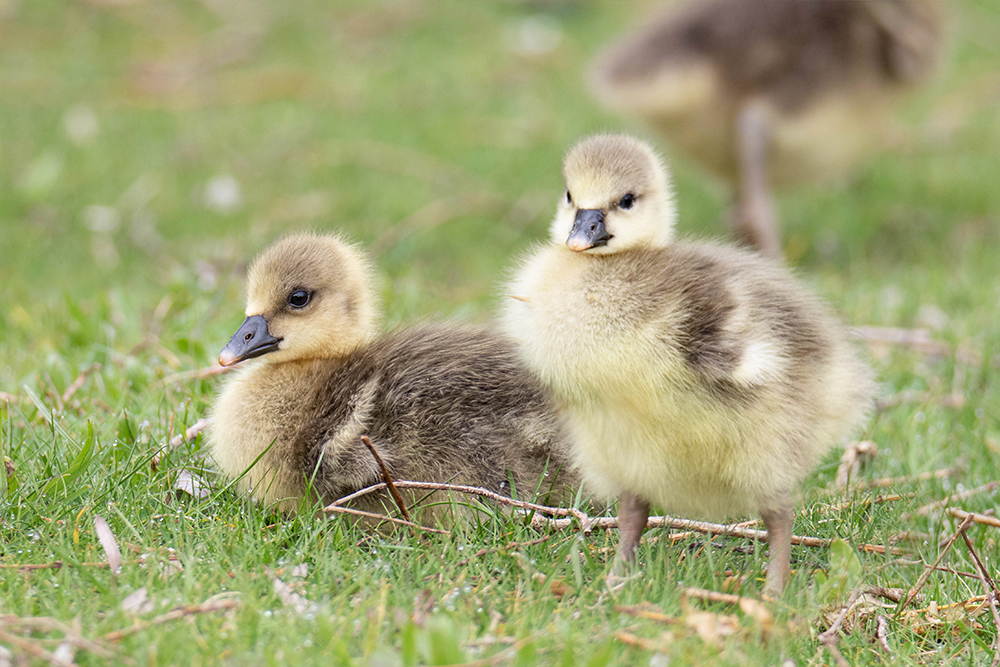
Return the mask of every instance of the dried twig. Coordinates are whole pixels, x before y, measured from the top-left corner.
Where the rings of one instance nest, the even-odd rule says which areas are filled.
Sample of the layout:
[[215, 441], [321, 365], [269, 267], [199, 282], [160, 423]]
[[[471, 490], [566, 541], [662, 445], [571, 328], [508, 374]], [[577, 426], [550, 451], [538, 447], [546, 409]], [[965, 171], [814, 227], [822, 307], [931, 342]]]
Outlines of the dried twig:
[[[546, 506], [518, 500], [478, 487], [437, 483], [396, 480], [394, 485], [398, 488], [450, 491], [489, 498], [500, 504], [538, 512], [532, 518], [531, 525], [537, 528], [563, 530], [578, 522], [585, 534], [600, 529], [605, 530], [618, 527], [618, 519], [614, 517], [601, 517], [593, 518], [579, 509]], [[647, 528], [672, 528], [703, 533], [763, 540], [767, 539], [767, 531], [748, 528], [741, 524], [727, 525], [662, 516], [648, 517]], [[387, 488], [384, 482], [360, 490], [335, 501], [327, 507], [326, 511], [342, 511], [344, 505], [359, 497]], [[790, 539], [791, 544], [816, 548], [829, 548], [831, 539], [793, 535]], [[870, 553], [901, 555], [907, 553], [901, 549], [870, 544], [860, 544], [857, 549]], [[361, 514], [385, 520], [391, 520], [384, 515]], [[565, 518], [550, 518], [541, 514]], [[405, 523], [400, 520], [392, 520], [394, 523]]]
[[[890, 494], [864, 498], [860, 499], [859, 504], [864, 505], [870, 505], [881, 504], [900, 501], [900, 500], [912, 498], [916, 496], [916, 492], [911, 492], [904, 494]], [[850, 508], [854, 508], [856, 503], [853, 501], [845, 501], [823, 508], [819, 508], [823, 511], [840, 511]]]
[[642, 638], [630, 632], [619, 630], [614, 633], [614, 637], [622, 643], [642, 649], [657, 652], [661, 652], [664, 648], [664, 643], [659, 640]]
[[934, 570], [948, 553], [955, 541], [971, 524], [973, 520], [972, 517], [966, 517], [952, 536], [947, 541], [942, 548], [941, 552], [931, 567], [924, 570], [918, 580], [910, 590], [897, 611], [897, 615], [901, 614], [904, 609], [913, 601]]
[[373, 252], [377, 254], [383, 252], [397, 243], [402, 239], [416, 232], [426, 232], [457, 218], [484, 212], [502, 212], [503, 208], [509, 205], [504, 198], [479, 192], [471, 192], [446, 197], [432, 202], [401, 220], [389, 228], [378, 237], [372, 245]]
[[882, 410], [906, 403], [933, 403], [944, 407], [957, 408], [964, 407], [966, 400], [964, 394], [958, 390], [947, 394], [940, 394], [928, 391], [910, 391], [900, 392], [876, 400], [876, 408]]
[[922, 506], [912, 513], [906, 513], [901, 515], [901, 519], [905, 521], [912, 517], [923, 516], [935, 511], [941, 509], [955, 501], [964, 500], [979, 494], [991, 492], [1000, 486], [1000, 482], [996, 481], [992, 481], [979, 487], [962, 492], [950, 495], [943, 499]]
[[887, 640], [887, 632], [888, 622], [885, 616], [881, 615], [878, 615], [877, 620], [877, 630], [876, 634], [879, 644], [886, 653], [892, 655], [892, 650]]
[[163, 386], [194, 380], [206, 379], [218, 375], [227, 373], [238, 367], [236, 366], [222, 366], [217, 364], [212, 366], [194, 370], [179, 372], [166, 376], [152, 386]]
[[976, 523], [996, 527], [1000, 527], [1000, 520], [996, 517], [986, 515], [977, 513], [972, 513], [956, 508], [949, 508], [948, 513], [957, 518], [962, 519], [971, 518]]
[[449, 531], [422, 526], [416, 523], [379, 514], [352, 508], [330, 505], [324, 508], [324, 511], [335, 513], [347, 514], [364, 517], [406, 526], [420, 530], [439, 534], [450, 535]]
[[[860, 337], [872, 346], [885, 345], [892, 345], [908, 347], [920, 353], [932, 356], [950, 356], [954, 350], [949, 343], [931, 338], [930, 332], [925, 329], [907, 329], [890, 327], [868, 326], [854, 327]], [[975, 365], [981, 363], [982, 355], [975, 351], [960, 345], [955, 353], [956, 358], [960, 361]]]
[[62, 395], [61, 398], [63, 404], [68, 404], [73, 395], [83, 386], [88, 376], [95, 372], [100, 371], [103, 366], [99, 363], [94, 363], [89, 366], [80, 372], [76, 379], [69, 385]]
[[716, 602], [725, 604], [738, 605], [744, 600], [748, 600], [754, 603], [761, 604], [761, 601], [750, 598], [746, 598], [738, 595], [726, 593], [705, 589], [687, 587], [682, 590], [682, 594], [686, 597], [711, 602]]
[[973, 559], [977, 570], [977, 576], [988, 585], [988, 592], [992, 591], [995, 597], [1000, 595], [1000, 591], [995, 582], [989, 574], [988, 569], [982, 561], [967, 534], [963, 532], [962, 536]]
[[[647, 519], [647, 529], [664, 527], [692, 531], [701, 533], [753, 539], [757, 541], [766, 541], [767, 531], [743, 527], [741, 524], [727, 525], [663, 516], [654, 516]], [[807, 536], [791, 535], [790, 544], [814, 548], [828, 548], [831, 543], [830, 539]], [[547, 527], [559, 530], [568, 527], [571, 523], [572, 519], [553, 519], [545, 517], [535, 516], [531, 523], [537, 527]], [[903, 555], [907, 552], [898, 548], [872, 544], [862, 544], [857, 547], [862, 552], [895, 555]], [[590, 519], [588, 523], [590, 530], [615, 528], [619, 525], [616, 517], [601, 517], [594, 519]]]
[[946, 478], [959, 475], [964, 472], [960, 466], [926, 472], [913, 476], [904, 476], [893, 478], [883, 478], [869, 481], [859, 486], [861, 488], [882, 488], [886, 487], [906, 484], [915, 482]]
[[142, 632], [151, 627], [169, 622], [184, 617], [196, 614], [227, 610], [237, 607], [241, 604], [241, 600], [230, 597], [226, 598], [210, 599], [199, 604], [189, 605], [176, 608], [164, 614], [155, 617], [147, 621], [135, 624], [131, 627], [110, 632], [100, 637], [104, 641], [115, 642], [120, 641], [128, 636]]
[[76, 630], [67, 624], [51, 617], [20, 617], [13, 615], [0, 615], [0, 625], [27, 629], [42, 632], [61, 632], [65, 638], [57, 641], [67, 641], [75, 646], [89, 651], [103, 658], [114, 658], [129, 664], [135, 664], [132, 660], [118, 654], [115, 647], [109, 647], [101, 642], [84, 637]]
[[53, 653], [48, 651], [33, 641], [13, 634], [8, 633], [0, 628], [0, 641], [15, 647], [37, 658], [44, 660], [49, 663], [61, 667], [73, 667], [77, 664], [71, 660], [67, 662]]
[[997, 608], [997, 590], [996, 585], [990, 577], [987, 570], [981, 560], [973, 545], [971, 540], [965, 532], [962, 532], [962, 536], [976, 567], [977, 573], [986, 593], [986, 599], [990, 608], [998, 634], [994, 641], [994, 657], [992, 663], [992, 667], [1000, 666], [1000, 613]]
[[668, 615], [656, 609], [650, 609], [649, 603], [643, 603], [642, 605], [630, 606], [615, 606], [615, 611], [639, 618], [661, 622], [668, 624], [675, 623], [679, 620], [677, 617]]
[[61, 561], [54, 561], [50, 563], [36, 564], [0, 564], [0, 569], [14, 569], [24, 571], [29, 571], [49, 569], [60, 569], [65, 566], [73, 566], [102, 568], [106, 568], [110, 566], [108, 562], [84, 562], [77, 564], [70, 563], [68, 564]]
[[834, 483], [836, 487], [842, 489], [847, 487], [850, 480], [855, 478], [862, 462], [875, 457], [878, 451], [877, 444], [872, 441], [856, 441], [846, 446], [839, 465]]
[[[396, 480], [394, 485], [398, 488], [407, 488], [437, 491], [448, 491], [484, 497], [501, 504], [527, 510], [545, 513], [556, 516], [573, 517], [585, 525], [589, 521], [593, 521], [586, 513], [574, 508], [567, 508], [551, 507], [519, 500], [479, 487], [439, 483]], [[387, 488], [384, 482], [360, 490], [337, 500], [328, 507], [339, 507], [357, 498]]]
[[520, 640], [515, 641], [505, 648], [493, 655], [488, 657], [451, 666], [452, 667], [491, 667], [511, 659], [511, 654], [515, 654], [523, 647], [534, 642], [538, 639], [537, 635], [531, 635]]
[[944, 572], [957, 576], [975, 579], [978, 579], [978, 574], [957, 570], [956, 569], [942, 566], [935, 566], [919, 560], [914, 561], [910, 560], [898, 559], [895, 563], [902, 565], [919, 565], [926, 569]]
[[849, 664], [839, 650], [838, 646], [840, 629], [847, 615], [860, 597], [862, 593], [863, 588], [856, 588], [851, 594], [847, 602], [838, 614], [834, 621], [829, 628], [818, 636], [819, 643], [826, 648], [830, 652], [838, 666], [842, 667]]
[[203, 418], [198, 420], [190, 427], [180, 434], [170, 439], [167, 445], [163, 446], [158, 453], [154, 455], [151, 461], [151, 465], [154, 471], [159, 464], [162, 455], [169, 450], [174, 449], [195, 438], [211, 425], [213, 419], [209, 418]]
[[405, 520], [412, 521], [404, 502], [395, 485], [384, 462], [367, 435], [361, 435], [360, 440], [369, 450], [377, 463], [380, 469], [382, 477]]

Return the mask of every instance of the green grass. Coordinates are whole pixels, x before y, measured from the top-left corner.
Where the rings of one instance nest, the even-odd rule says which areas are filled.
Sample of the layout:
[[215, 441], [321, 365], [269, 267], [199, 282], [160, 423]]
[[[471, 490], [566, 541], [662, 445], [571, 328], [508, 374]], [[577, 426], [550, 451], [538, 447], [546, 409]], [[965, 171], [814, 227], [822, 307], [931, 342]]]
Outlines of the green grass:
[[[507, 3], [398, 0], [280, 3], [149, 0], [130, 3], [0, 0], [0, 390], [18, 398], [0, 411], [0, 455], [9, 458], [15, 474], [0, 478], [0, 561], [5, 564], [65, 562], [62, 570], [1, 571], [0, 614], [56, 617], [92, 638], [134, 623], [120, 602], [143, 586], [156, 607], [142, 618], [225, 593], [239, 593], [239, 608], [165, 623], [122, 640], [120, 657], [141, 664], [447, 664], [494, 656], [518, 640], [496, 663], [523, 665], [665, 664], [651, 652], [615, 638], [621, 629], [654, 642], [676, 664], [808, 664], [845, 589], [857, 582], [909, 588], [923, 568], [881, 555], [795, 547], [795, 575], [766, 641], [752, 618], [727, 605], [682, 602], [679, 584], [722, 590], [730, 570], [751, 596], [762, 587], [764, 548], [741, 539], [690, 537], [669, 545], [665, 531], [651, 531], [641, 551], [644, 574], [611, 599], [602, 588], [617, 535], [569, 530], [530, 546], [540, 535], [513, 517], [485, 515], [455, 537], [371, 534], [342, 520], [280, 519], [223, 488], [200, 500], [175, 495], [173, 485], [184, 468], [212, 476], [201, 439], [172, 451], [153, 471], [149, 459], [169, 437], [207, 413], [219, 380], [164, 382], [172, 373], [208, 366], [242, 318], [241, 280], [246, 261], [280, 234], [297, 229], [339, 230], [377, 251], [387, 326], [423, 318], [489, 319], [504, 271], [530, 243], [543, 237], [559, 189], [561, 151], [582, 134], [611, 127], [642, 131], [600, 111], [585, 92], [581, 70], [589, 55], [631, 20], [625, 2]], [[938, 514], [906, 519], [916, 507], [1000, 477], [1000, 349], [1000, 187], [1000, 4], [995, 0], [957, 1], [949, 69], [905, 111], [908, 135], [900, 151], [875, 158], [845, 185], [791, 192], [780, 200], [788, 253], [801, 277], [837, 306], [851, 324], [935, 328], [934, 337], [978, 351], [978, 362], [892, 349], [874, 357], [885, 392], [964, 393], [962, 408], [912, 401], [880, 411], [865, 434], [880, 447], [864, 478], [911, 476], [964, 462], [962, 476], [886, 489], [914, 497], [868, 507], [873, 491], [831, 495], [838, 456], [833, 452], [801, 489], [795, 533], [882, 545], [902, 529], [926, 533], [911, 558], [933, 561], [955, 522]], [[989, 664], [996, 631], [989, 613], [948, 619], [937, 632], [920, 632], [886, 608], [895, 662]], [[674, 162], [683, 234], [721, 235], [727, 203], [721, 190], [690, 164]], [[562, 41], [547, 55], [521, 55], [507, 46], [523, 20], [541, 13], [559, 25]], [[866, 615], [839, 644], [851, 664], [880, 663], [874, 615]], [[979, 582], [939, 571], [922, 590], [941, 606], [983, 593]], [[94, 530], [94, 516], [105, 517], [124, 549], [122, 573], [77, 564], [105, 559]], [[736, 616], [737, 633], [707, 642], [687, 626], [698, 607]], [[216, 175], [232, 175], [241, 187], [242, 205], [225, 213], [204, 206], [204, 186]], [[968, 532], [995, 577], [999, 553], [995, 528], [974, 525]], [[649, 603], [682, 620], [669, 625], [620, 613], [615, 606]], [[274, 575], [318, 606], [300, 615], [275, 594]], [[88, 108], [99, 123], [96, 135], [71, 138], [66, 119], [86, 120]], [[959, 571], [975, 571], [961, 541], [945, 562]], [[995, 507], [996, 495], [982, 494], [956, 504], [981, 512]], [[83, 369], [101, 364], [63, 406], [60, 397]], [[60, 633], [26, 635], [51, 651]], [[78, 664], [105, 664], [104, 658], [80, 649]], [[390, 236], [399, 222], [416, 225], [410, 235]]]

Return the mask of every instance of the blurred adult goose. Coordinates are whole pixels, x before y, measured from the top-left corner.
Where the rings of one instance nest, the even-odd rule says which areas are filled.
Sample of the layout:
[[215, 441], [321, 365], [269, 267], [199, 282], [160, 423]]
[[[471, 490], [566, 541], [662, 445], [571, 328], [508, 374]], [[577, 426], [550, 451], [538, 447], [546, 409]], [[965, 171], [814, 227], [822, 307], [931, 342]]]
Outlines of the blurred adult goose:
[[[253, 263], [248, 275], [246, 319], [219, 357], [223, 366], [246, 362], [225, 385], [215, 405], [210, 437], [212, 454], [222, 473], [261, 501], [293, 512], [304, 498], [327, 503], [382, 480], [379, 466], [359, 438], [367, 434], [394, 479], [471, 484], [509, 495], [512, 481], [519, 496], [570, 487], [576, 479], [565, 466], [568, 449], [552, 406], [535, 379], [522, 368], [509, 341], [494, 332], [478, 328], [428, 324], [377, 337], [371, 266], [358, 250], [335, 236], [298, 234], [276, 242]], [[353, 503], [355, 507], [377, 510], [392, 500], [375, 493]]]
[[620, 559], [632, 561], [652, 503], [674, 513], [713, 519], [759, 512], [767, 529], [770, 551], [765, 590], [778, 593], [788, 578], [793, 517], [791, 491], [814, 467], [827, 449], [865, 421], [875, 389], [871, 368], [859, 358], [845, 330], [823, 304], [797, 284], [789, 272], [752, 252], [709, 244], [673, 241], [675, 210], [665, 169], [648, 145], [626, 136], [602, 135], [583, 140], [566, 155], [563, 167], [566, 189], [551, 227], [551, 243], [529, 255], [508, 287], [503, 329], [515, 340], [527, 365], [553, 394], [567, 416], [575, 460], [588, 487], [600, 495], [619, 496]]
[[781, 245], [774, 218], [770, 187], [811, 181], [845, 172], [865, 153], [886, 144], [892, 118], [888, 112], [904, 92], [926, 79], [940, 58], [943, 29], [941, 0], [699, 0], [685, 3], [621, 39], [598, 58], [592, 69], [592, 83], [600, 100], [608, 106], [644, 118], [673, 145], [737, 187], [738, 197], [733, 223], [736, 234], [773, 257], [780, 257]]

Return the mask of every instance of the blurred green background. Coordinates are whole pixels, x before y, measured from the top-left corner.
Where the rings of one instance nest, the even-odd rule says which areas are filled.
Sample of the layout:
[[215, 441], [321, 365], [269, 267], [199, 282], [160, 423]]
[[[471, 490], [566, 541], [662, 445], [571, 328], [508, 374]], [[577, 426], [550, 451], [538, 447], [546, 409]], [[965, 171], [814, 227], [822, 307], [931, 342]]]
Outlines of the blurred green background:
[[[559, 162], [565, 148], [584, 133], [609, 129], [651, 134], [597, 109], [585, 90], [583, 68], [599, 47], [642, 15], [645, 2], [491, 2], [394, 0], [278, 3], [235, 1], [94, 0], [74, 2], [3, 0], [0, 6], [0, 324], [3, 334], [0, 387], [15, 389], [50, 352], [62, 353], [73, 341], [63, 299], [113, 313], [117, 346], [142, 339], [142, 326], [165, 296], [174, 300], [164, 317], [169, 321], [188, 298], [203, 301], [198, 338], [214, 352], [238, 317], [241, 268], [252, 255], [280, 234], [297, 229], [341, 230], [373, 251], [384, 274], [389, 322], [439, 313], [488, 313], [503, 271], [529, 242], [542, 236], [560, 189]], [[964, 315], [961, 336], [979, 337], [997, 321], [974, 304], [995, 305], [1000, 205], [1000, 5], [994, 0], [955, 1], [947, 66], [904, 111], [898, 151], [871, 159], [849, 182], [794, 192], [780, 199], [788, 261], [825, 284], [828, 297], [846, 308], [851, 322], [914, 325], [921, 304]], [[728, 193], [687, 163], [674, 160], [682, 233], [700, 236], [725, 234]]]
[[[0, 492], [0, 549], [6, 563], [102, 560], [90, 513], [103, 512], [118, 536], [161, 554], [176, 548], [187, 568], [183, 576], [160, 576], [132, 561], [120, 578], [82, 568], [0, 578], [0, 611], [84, 619], [89, 636], [132, 622], [118, 607], [126, 592], [147, 585], [156, 600], [195, 603], [228, 587], [246, 594], [237, 629], [214, 619], [206, 643], [190, 642], [188, 625], [163, 626], [160, 658], [190, 665], [226, 655], [255, 664], [322, 661], [335, 642], [344, 655], [403, 650], [415, 632], [406, 620], [425, 589], [449, 614], [427, 624], [427, 637], [457, 642], [500, 635], [549, 637], [539, 650], [570, 664], [608, 664], [623, 656], [649, 658], [613, 640], [612, 629], [639, 622], [614, 613], [600, 586], [615, 535], [566, 535], [513, 557], [502, 550], [465, 569], [461, 541], [382, 540], [336, 522], [278, 522], [225, 493], [204, 503], [171, 501], [177, 471], [208, 468], [200, 442], [177, 450], [152, 472], [147, 461], [163, 441], [208, 412], [219, 379], [179, 379], [176, 374], [210, 365], [243, 317], [242, 279], [249, 259], [280, 234], [299, 229], [338, 230], [370, 249], [380, 270], [387, 327], [422, 318], [490, 319], [505, 272], [530, 244], [543, 238], [561, 188], [561, 153], [582, 134], [622, 129], [653, 139], [646, 130], [598, 109], [585, 88], [583, 69], [599, 48], [646, 13], [646, 1], [311, 0], [289, 3], [240, 0], [0, 0], [0, 391], [15, 397], [9, 408], [0, 400], [0, 451], [17, 470]], [[847, 181], [784, 193], [779, 200], [786, 254], [799, 276], [831, 301], [851, 324], [915, 328], [971, 355], [928, 355], [904, 348], [875, 350], [884, 395], [898, 400], [879, 412], [865, 436], [879, 443], [880, 455], [865, 474], [876, 477], [916, 474], [965, 462], [964, 488], [947, 480], [921, 485], [918, 496], [876, 510], [830, 508], [837, 453], [805, 485], [796, 532], [884, 544], [901, 529], [941, 536], [954, 528], [940, 515], [906, 518], [916, 506], [1000, 477], [1000, 370], [1000, 0], [953, 0], [947, 60], [937, 77], [901, 110], [896, 150], [872, 158]], [[650, 601], [678, 613], [677, 580], [721, 586], [713, 559], [686, 559], [682, 545], [645, 551], [649, 573], [621, 601]], [[718, 237], [727, 234], [728, 192], [688, 162], [672, 161], [683, 236]], [[263, 569], [285, 561], [314, 563], [307, 594], [336, 612], [312, 624], [269, 612], [281, 606]], [[795, 548], [800, 575], [781, 614], [826, 628], [808, 574], [812, 568], [838, 569], [823, 553]], [[808, 627], [753, 646], [750, 663], [777, 664], [791, 654], [804, 665], [817, 648]], [[921, 571], [865, 553], [862, 565], [869, 582], [909, 587]], [[763, 550], [748, 555], [731, 539], [717, 556], [719, 566], [758, 575]], [[942, 602], [970, 597], [977, 581], [935, 578], [926, 592]], [[533, 538], [525, 527], [502, 526], [470, 538], [469, 549]], [[987, 643], [963, 625], [945, 652], [987, 651]], [[894, 641], [917, 652], [941, 647], [894, 624]], [[851, 660], [878, 661], [864, 634], [848, 646]], [[140, 663], [156, 664], [156, 652], [138, 640], [125, 646]], [[977, 528], [975, 541], [992, 560], [998, 556], [995, 536]], [[534, 575], [542, 572], [577, 589], [563, 597]], [[696, 661], [720, 656], [699, 643], [681, 653]], [[995, 495], [978, 495], [967, 506], [982, 511], [995, 507]], [[936, 538], [913, 547], [929, 562], [936, 556]], [[748, 664], [739, 645], [723, 654], [731, 664]], [[519, 664], [545, 664], [530, 650]], [[646, 621], [639, 634], [660, 633]]]

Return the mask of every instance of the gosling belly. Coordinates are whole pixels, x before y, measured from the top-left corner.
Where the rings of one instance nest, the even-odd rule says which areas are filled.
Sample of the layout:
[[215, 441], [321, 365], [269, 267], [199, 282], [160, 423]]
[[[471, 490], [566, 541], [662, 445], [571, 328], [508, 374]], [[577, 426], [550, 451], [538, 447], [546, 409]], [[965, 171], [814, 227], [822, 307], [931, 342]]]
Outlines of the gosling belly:
[[693, 410], [663, 412], [658, 419], [640, 418], [629, 410], [584, 410], [573, 414], [572, 424], [576, 461], [589, 485], [597, 493], [609, 497], [629, 492], [670, 513], [693, 518], [720, 519], [755, 514], [784, 498], [797, 479], [798, 472], [783, 464], [778, 443], [735, 422], [730, 422]]

